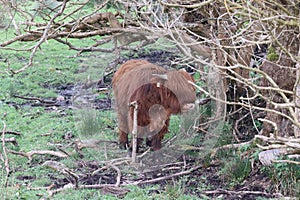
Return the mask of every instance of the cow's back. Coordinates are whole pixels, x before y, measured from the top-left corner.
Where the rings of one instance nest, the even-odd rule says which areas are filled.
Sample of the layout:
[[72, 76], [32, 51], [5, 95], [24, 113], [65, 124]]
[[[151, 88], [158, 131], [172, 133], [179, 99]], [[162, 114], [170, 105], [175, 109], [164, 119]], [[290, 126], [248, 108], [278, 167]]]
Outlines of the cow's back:
[[122, 64], [118, 70], [115, 73], [112, 80], [112, 86], [115, 87], [116, 85], [123, 76], [128, 72], [132, 70], [137, 68], [138, 66], [152, 64], [145, 60], [129, 60]]
[[[153, 74], [165, 74], [167, 71], [163, 68], [153, 64], [145, 60], [129, 60], [120, 66], [119, 70], [115, 74], [112, 81], [112, 85], [114, 92], [117, 106], [123, 105], [122, 106], [128, 105], [132, 95], [143, 86], [148, 85], [153, 82], [154, 79]], [[146, 93], [148, 92], [143, 92]]]

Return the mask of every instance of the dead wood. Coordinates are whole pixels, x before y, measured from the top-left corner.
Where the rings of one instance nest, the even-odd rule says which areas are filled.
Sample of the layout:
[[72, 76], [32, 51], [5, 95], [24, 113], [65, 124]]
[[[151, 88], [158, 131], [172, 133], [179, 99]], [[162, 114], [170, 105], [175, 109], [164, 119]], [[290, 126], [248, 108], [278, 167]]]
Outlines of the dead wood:
[[134, 109], [133, 116], [133, 120], [132, 137], [132, 163], [135, 164], [136, 162], [137, 151], [138, 145], [137, 147], [138, 143], [137, 141], [138, 135], [137, 136], [138, 132], [137, 134], [138, 127], [137, 129], [138, 123], [138, 117], [137, 119], [138, 113], [138, 105], [136, 101], [132, 102], [131, 101], [130, 106], [132, 106]]
[[183, 176], [191, 173], [196, 170], [197, 170], [202, 167], [204, 166], [201, 165], [197, 165], [199, 166], [196, 166], [184, 171], [172, 174], [165, 176], [152, 179], [141, 181], [136, 184], [140, 184], [138, 185], [144, 184], [155, 183], [157, 182], [166, 180], [181, 176]]
[[5, 136], [6, 128], [6, 122], [4, 121], [2, 121], [3, 125], [2, 134], [2, 150], [3, 154], [1, 154], [1, 158], [4, 163], [6, 173], [4, 182], [4, 186], [7, 187], [8, 185], [8, 178], [11, 172], [10, 168], [9, 163], [10, 162], [8, 156], [8, 150], [6, 146], [6, 140]]
[[[5, 134], [17, 135], [18, 136], [23, 135], [21, 133], [13, 131], [5, 131]], [[2, 136], [2, 131], [1, 134]]]
[[2, 143], [4, 139], [5, 144], [6, 143], [11, 143], [15, 146], [19, 146], [17, 142], [16, 138], [12, 137], [13, 138], [1, 138]]
[[300, 162], [291, 160], [273, 160], [274, 163], [288, 163], [293, 164], [300, 165]]
[[[276, 138], [272, 137], [268, 137], [261, 135], [255, 135], [255, 136], [252, 140], [245, 142], [240, 143], [223, 145], [223, 146], [212, 149], [211, 157], [215, 156], [218, 151], [223, 150], [242, 147], [246, 145], [254, 144], [260, 148], [265, 151], [260, 152], [259, 157], [260, 162], [264, 165], [269, 165], [273, 163], [271, 162], [284, 162], [285, 160], [278, 161], [277, 159], [281, 156], [286, 155], [288, 156], [292, 154], [300, 154], [300, 139], [289, 139], [282, 137], [278, 137]], [[299, 162], [291, 160], [286, 160], [286, 164], [287, 163], [299, 164]], [[261, 140], [265, 145], [261, 145], [259, 141]]]
[[87, 140], [77, 140], [74, 142], [75, 146], [75, 149], [79, 151], [83, 149], [84, 148], [99, 148], [101, 143], [107, 143], [118, 144], [118, 142], [117, 141], [105, 140], [98, 140], [91, 139]]
[[223, 145], [223, 146], [212, 149], [211, 157], [214, 157], [218, 151], [222, 150], [226, 150], [230, 149], [243, 147], [243, 146], [251, 144], [255, 141], [254, 140], [253, 138], [252, 140], [245, 142], [235, 144], [231, 144]]
[[28, 97], [17, 95], [13, 95], [13, 97], [21, 99], [28, 100], [38, 101], [44, 104], [50, 104], [52, 105], [56, 103], [56, 101], [50, 100], [46, 100], [42, 98], [34, 97]]
[[53, 190], [48, 190], [49, 195], [50, 197], [53, 196], [53, 195], [66, 190], [75, 189], [101, 189], [104, 194], [111, 194], [116, 195], [121, 197], [125, 195], [129, 192], [129, 189], [121, 187], [116, 187], [115, 185], [111, 184], [107, 184], [89, 185], [80, 185], [76, 188], [74, 184], [70, 183], [64, 186], [64, 187]]
[[117, 174], [115, 187], [119, 187], [121, 182], [121, 178], [122, 174], [121, 176], [121, 171], [117, 166], [110, 164], [109, 166], [115, 170], [116, 170]]
[[34, 150], [27, 152], [20, 152], [12, 150], [8, 150], [8, 152], [13, 154], [22, 156], [28, 158], [29, 162], [31, 162], [33, 158], [34, 155], [48, 155], [55, 156], [61, 158], [65, 158], [69, 156], [64, 153], [55, 151], [47, 150]]
[[202, 194], [211, 195], [222, 194], [226, 194], [230, 196], [231, 195], [262, 195], [268, 197], [282, 198], [283, 196], [282, 194], [278, 193], [273, 194], [265, 192], [259, 191], [236, 191], [230, 190], [216, 189], [218, 190], [214, 190], [208, 191], [209, 190], [203, 191], [201, 191]]
[[54, 161], [47, 161], [43, 163], [42, 166], [45, 166], [50, 167], [50, 168], [55, 170], [63, 174], [71, 176], [74, 180], [75, 188], [78, 188], [78, 184], [79, 176], [71, 170], [64, 165], [64, 164]]

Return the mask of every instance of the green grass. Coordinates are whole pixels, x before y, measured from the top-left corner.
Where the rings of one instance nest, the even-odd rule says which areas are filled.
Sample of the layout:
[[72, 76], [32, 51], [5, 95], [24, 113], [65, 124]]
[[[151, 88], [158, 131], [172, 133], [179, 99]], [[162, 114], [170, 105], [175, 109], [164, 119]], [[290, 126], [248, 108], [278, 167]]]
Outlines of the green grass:
[[[36, 199], [47, 198], [48, 194], [45, 188], [57, 181], [66, 178], [66, 176], [48, 167], [42, 165], [45, 161], [50, 160], [58, 161], [71, 169], [76, 169], [78, 162], [93, 161], [103, 161], [126, 156], [127, 153], [112, 145], [102, 145], [97, 148], [87, 148], [80, 150], [84, 157], [74, 150], [73, 142], [79, 139], [84, 140], [117, 140], [116, 115], [113, 110], [105, 111], [98, 111], [87, 107], [77, 110], [62, 108], [33, 107], [25, 100], [15, 97], [15, 95], [27, 97], [37, 97], [49, 99], [55, 99], [59, 96], [58, 86], [73, 85], [85, 83], [88, 79], [95, 80], [101, 78], [107, 66], [115, 58], [113, 53], [85, 53], [78, 55], [76, 51], [71, 50], [66, 46], [53, 40], [49, 40], [41, 46], [34, 57], [32, 66], [22, 73], [11, 76], [8, 68], [18, 70], [28, 63], [30, 52], [24, 51], [0, 50], [0, 131], [3, 131], [3, 122], [7, 125], [6, 130], [21, 133], [20, 137], [8, 134], [5, 137], [15, 137], [19, 146], [7, 142], [6, 147], [11, 150], [23, 152], [29, 152], [33, 150], [49, 150], [58, 151], [62, 149], [72, 154], [67, 158], [58, 158], [47, 155], [34, 155], [31, 163], [27, 158], [8, 153], [9, 165], [11, 173], [8, 179], [8, 187], [4, 186], [6, 172], [2, 160], [0, 164], [0, 191], [3, 199]], [[198, 118], [201, 124], [212, 114], [212, 109], [209, 104], [201, 107], [197, 113], [192, 113], [187, 116], [171, 116], [170, 130], [164, 139], [168, 140], [177, 135], [177, 139], [174, 144], [184, 144], [196, 146], [215, 147], [230, 144], [234, 141], [232, 135], [231, 124], [219, 123], [212, 127], [211, 131], [218, 136], [214, 143], [205, 141], [205, 133], [193, 131], [191, 127], [195, 125], [193, 119]], [[124, 200], [139, 199], [207, 199], [204, 196], [200, 198], [189, 194], [185, 184], [188, 180], [184, 177], [169, 181], [164, 184], [155, 184], [143, 186], [127, 186], [130, 192], [124, 196]], [[248, 158], [241, 157], [241, 153], [247, 151], [252, 147], [238, 150], [242, 152], [230, 151], [219, 151], [216, 157], [225, 158], [221, 164], [222, 168], [218, 174], [228, 182], [229, 189], [243, 180], [250, 174], [250, 162]], [[299, 197], [299, 169], [287, 164], [279, 164], [266, 171], [274, 181], [276, 187], [281, 188], [280, 192], [287, 193], [296, 193]], [[88, 189], [84, 190], [69, 189], [56, 194], [49, 199], [106, 199], [111, 200], [120, 198], [109, 194], [104, 194], [99, 190]], [[205, 182], [206, 176], [201, 177], [188, 177], [198, 183], [193, 190], [200, 191], [212, 188]], [[157, 43], [149, 45], [147, 51], [151, 52], [151, 49], [167, 49], [175, 46], [161, 39]], [[93, 44], [92, 39], [68, 39], [74, 46], [83, 47]], [[10, 28], [7, 32], [0, 29], [0, 43], [13, 37], [14, 33]], [[33, 46], [35, 42], [22, 43], [18, 42], [9, 47], [20, 49], [25, 49]], [[197, 157], [197, 152], [187, 150], [187, 155]], [[106, 94], [100, 93], [97, 98], [101, 99], [106, 98]], [[179, 133], [185, 129], [190, 135], [186, 136]], [[211, 158], [206, 157], [207, 163], [204, 164], [209, 166]], [[124, 175], [129, 174], [134, 169], [124, 171]], [[108, 43], [103, 47], [110, 48], [112, 44]], [[3, 154], [2, 144], [0, 144], [0, 153]], [[29, 2], [31, 8], [35, 6], [33, 2]], [[129, 51], [125, 51], [120, 54], [125, 55]], [[195, 78], [200, 80], [200, 73]], [[81, 14], [85, 14], [90, 10], [86, 10]], [[102, 37], [94, 37], [98, 41]], [[200, 86], [206, 84], [199, 81]], [[28, 188], [40, 188], [35, 190]], [[93, 3], [88, 6], [93, 7]], [[4, 24], [9, 22], [4, 20]], [[5, 62], [6, 58], [10, 62]], [[132, 176], [137, 176], [134, 172]], [[66, 139], [68, 135], [72, 136]]]
[[[48, 150], [59, 151], [58, 148], [64, 147], [80, 137], [81, 133], [75, 117], [76, 113], [69, 109], [48, 110], [43, 107], [31, 107], [28, 101], [13, 97], [16, 95], [27, 97], [54, 98], [58, 96], [57, 86], [70, 84], [74, 85], [85, 81], [89, 75], [92, 80], [97, 80], [102, 76], [105, 68], [113, 58], [113, 54], [87, 53], [78, 56], [76, 51], [69, 50], [66, 46], [52, 40], [42, 45], [35, 55], [32, 66], [22, 73], [10, 77], [8, 67], [14, 70], [20, 69], [28, 63], [30, 52], [20, 51], [1, 50], [0, 54], [0, 58], [9, 60], [9, 63], [1, 60], [0, 65], [0, 130], [2, 131], [4, 121], [7, 125], [6, 130], [21, 133], [20, 137], [7, 134], [6, 137], [15, 137], [19, 146], [8, 143], [6, 144], [7, 148], [15, 151], [26, 152], [34, 150]], [[49, 177], [51, 176], [64, 178], [65, 176], [61, 175], [57, 172], [42, 165], [47, 159], [57, 159], [48, 155], [34, 155], [31, 162], [26, 158], [8, 153], [9, 167], [12, 172], [8, 180], [8, 187], [4, 187], [5, 173], [5, 169], [1, 162], [1, 168], [0, 189], [4, 199], [39, 199], [44, 196], [47, 197], [48, 195], [45, 189], [29, 190], [28, 187], [36, 187], [42, 188], [50, 185], [54, 182]], [[53, 199], [66, 199], [72, 193], [72, 199], [82, 199], [90, 196], [95, 198], [99, 197], [99, 190], [74, 191], [63, 192]], [[104, 117], [104, 112], [99, 115], [99, 121], [98, 130], [105, 133], [101, 137], [112, 139], [116, 139], [116, 134], [112, 134], [112, 131], [106, 133], [107, 129], [105, 127], [110, 126], [115, 127], [115, 121], [108, 117]], [[12, 31], [6, 31], [0, 30], [0, 43], [14, 36]], [[76, 46], [91, 45], [91, 40], [70, 40]], [[21, 49], [31, 47], [34, 43], [17, 43], [10, 46], [11, 47]], [[60, 161], [71, 166], [78, 158], [75, 153], [74, 156]], [[62, 138], [69, 133], [74, 137], [68, 140]], [[66, 151], [72, 151], [74, 147], [65, 148]], [[33, 177], [32, 179], [23, 179], [24, 176]], [[85, 159], [92, 159], [88, 155]], [[2, 154], [2, 144], [0, 151]], [[80, 72], [83, 67], [84, 71]]]

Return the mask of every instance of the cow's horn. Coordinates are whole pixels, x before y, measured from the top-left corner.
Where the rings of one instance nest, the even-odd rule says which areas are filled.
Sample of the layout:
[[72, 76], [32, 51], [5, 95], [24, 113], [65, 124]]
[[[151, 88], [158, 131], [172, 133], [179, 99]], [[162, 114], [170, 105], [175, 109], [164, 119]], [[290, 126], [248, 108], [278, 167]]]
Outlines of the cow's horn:
[[151, 74], [155, 77], [157, 77], [164, 80], [168, 80], [167, 74]]

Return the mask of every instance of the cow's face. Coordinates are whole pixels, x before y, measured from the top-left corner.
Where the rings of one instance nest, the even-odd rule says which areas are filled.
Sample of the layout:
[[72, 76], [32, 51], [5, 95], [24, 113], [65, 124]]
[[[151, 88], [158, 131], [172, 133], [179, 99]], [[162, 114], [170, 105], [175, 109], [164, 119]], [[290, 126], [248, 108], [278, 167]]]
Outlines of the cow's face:
[[187, 102], [182, 103], [181, 110], [183, 113], [194, 109], [195, 107], [196, 95], [195, 91], [196, 89], [193, 85], [189, 83], [189, 81], [194, 83], [195, 81], [193, 77], [188, 73], [184, 70], [179, 70], [178, 73], [184, 76], [184, 77], [187, 81], [188, 84], [185, 85], [189, 94], [187, 99], [186, 100]]
[[184, 70], [177, 71], [170, 71], [165, 74], [158, 74], [160, 75], [155, 74], [153, 75], [152, 84], [156, 85], [157, 90], [160, 94], [161, 98], [161, 104], [166, 108], [168, 108], [169, 112], [173, 114], [182, 113], [192, 110], [195, 106], [196, 97], [195, 88], [190, 82], [194, 82], [193, 77]]
[[149, 126], [149, 131], [152, 133], [160, 131], [165, 125], [166, 122], [169, 117], [169, 114], [167, 110], [162, 106], [158, 104], [154, 104], [149, 110], [150, 123]]

